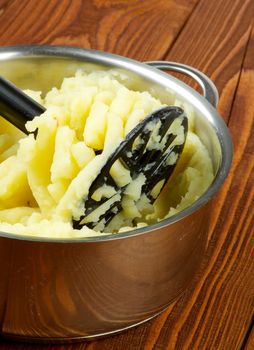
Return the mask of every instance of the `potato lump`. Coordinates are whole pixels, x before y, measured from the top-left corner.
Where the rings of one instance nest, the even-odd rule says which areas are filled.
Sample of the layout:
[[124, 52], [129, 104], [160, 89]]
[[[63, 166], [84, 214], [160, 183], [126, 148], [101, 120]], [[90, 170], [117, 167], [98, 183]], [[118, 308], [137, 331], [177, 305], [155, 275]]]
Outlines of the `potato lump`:
[[[78, 71], [75, 76], [64, 79], [60, 88], [53, 88], [42, 98], [40, 92], [27, 90], [25, 92], [44, 106], [47, 111], [26, 124], [26, 128], [30, 133], [28, 137], [0, 116], [0, 230], [4, 232], [29, 236], [61, 238], [90, 237], [126, 231], [158, 222], [162, 219], [173, 215], [187, 207], [200, 197], [213, 180], [212, 163], [207, 150], [195, 133], [194, 122], [194, 113], [190, 106], [175, 99], [174, 104], [183, 108], [189, 119], [189, 128], [183, 153], [172, 176], [152, 206], [139, 192], [139, 200], [133, 195], [142, 184], [142, 176], [134, 184], [130, 184], [129, 195], [122, 204], [123, 209], [111, 222], [107, 233], [100, 232], [100, 227], [95, 231], [85, 226], [79, 230], [72, 228], [72, 218], [78, 218], [82, 213], [82, 201], [87, 195], [91, 184], [110, 155], [128, 133], [132, 129], [151, 112], [164, 106], [160, 101], [147, 92], [134, 91], [129, 89], [117, 80], [117, 74], [113, 71], [101, 71], [89, 73]], [[130, 176], [127, 169], [117, 162], [111, 169], [111, 174], [117, 183], [128, 183]], [[95, 198], [116, 196], [113, 189], [105, 185], [94, 194]], [[36, 139], [32, 132], [37, 130]], [[133, 224], [133, 216], [138, 217]]]

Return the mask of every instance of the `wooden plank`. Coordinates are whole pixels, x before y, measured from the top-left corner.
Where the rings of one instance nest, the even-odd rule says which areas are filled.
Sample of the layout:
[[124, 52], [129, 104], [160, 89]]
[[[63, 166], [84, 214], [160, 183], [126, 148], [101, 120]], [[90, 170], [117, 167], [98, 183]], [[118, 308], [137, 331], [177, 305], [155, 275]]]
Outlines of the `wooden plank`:
[[[220, 96], [219, 111], [226, 121], [229, 117], [232, 103], [236, 86], [238, 83], [245, 47], [250, 33], [251, 23], [253, 16], [253, 0], [222, 0], [218, 1], [214, 0], [202, 0], [198, 5], [168, 54], [164, 58], [169, 60], [182, 62], [193, 66], [207, 74], [215, 83], [219, 91]], [[188, 79], [183, 79], [189, 83], [192, 82]]]
[[253, 153], [254, 149], [253, 133], [254, 129], [254, 33], [252, 33], [237, 88], [229, 124], [235, 146], [235, 155], [231, 173], [225, 185], [217, 199], [219, 203], [216, 209], [214, 217], [213, 233], [203, 267], [203, 272], [196, 284], [173, 309], [160, 331], [156, 344], [158, 349], [167, 344], [169, 349], [238, 349], [244, 338], [253, 314], [254, 298], [254, 215], [254, 175], [253, 171], [254, 163]]
[[[235, 101], [230, 126], [237, 148], [236, 156], [231, 174], [217, 199], [217, 204], [214, 216], [213, 232], [202, 269], [186, 294], [157, 319], [126, 333], [107, 339], [85, 344], [49, 347], [19, 344], [12, 347], [6, 343], [1, 346], [2, 350], [20, 349], [91, 349], [164, 349], [236, 349], [243, 337], [250, 320], [250, 316], [253, 306], [253, 278], [250, 274], [253, 270], [253, 207], [253, 154], [254, 146], [250, 136], [254, 126], [249, 121], [253, 111], [253, 55], [250, 44], [243, 71], [240, 79], [241, 68], [250, 32], [250, 22], [252, 15], [251, 1], [211, 1], [203, 0], [196, 9], [167, 57], [194, 65], [212, 75], [222, 94], [220, 109], [226, 120], [231, 114], [231, 106], [235, 95]], [[220, 59], [214, 54], [215, 46], [212, 39], [218, 41], [214, 27], [220, 30], [218, 36], [223, 43], [219, 50]], [[153, 52], [143, 54], [146, 59], [152, 59]], [[212, 17], [216, 7], [216, 18]], [[233, 30], [229, 30], [234, 19]], [[199, 22], [203, 23], [204, 32]], [[237, 95], [234, 94], [238, 84]], [[193, 51], [188, 52], [187, 47]], [[191, 37], [191, 43], [187, 42]], [[211, 60], [213, 54], [215, 59]]]
[[198, 0], [149, 0], [145, 2], [137, 0], [126, 1], [120, 0], [110, 1], [98, 0], [94, 1], [70, 0], [48, 0], [41, 1], [28, 0], [24, 1], [15, 0], [3, 3], [1, 13], [0, 45], [8, 45], [30, 43], [34, 43], [79, 46], [112, 52], [141, 60], [152, 58], [158, 59], [163, 57], [185, 22]]

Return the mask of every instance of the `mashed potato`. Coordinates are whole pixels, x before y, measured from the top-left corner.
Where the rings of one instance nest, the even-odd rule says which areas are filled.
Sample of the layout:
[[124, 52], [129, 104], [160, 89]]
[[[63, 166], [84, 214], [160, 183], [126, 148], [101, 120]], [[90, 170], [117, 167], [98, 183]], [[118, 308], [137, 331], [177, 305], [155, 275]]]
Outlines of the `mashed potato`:
[[[40, 92], [25, 91], [33, 98], [46, 107], [46, 112], [27, 123], [26, 128], [31, 133], [27, 136], [0, 117], [0, 231], [17, 234], [59, 238], [88, 237], [107, 234], [92, 230], [85, 226], [80, 231], [72, 228], [72, 218], [79, 218], [83, 209], [83, 201], [87, 195], [91, 184], [110, 155], [128, 133], [146, 116], [164, 105], [148, 93], [129, 90], [116, 79], [115, 71], [108, 72], [95, 72], [88, 74], [77, 72], [75, 77], [65, 78], [60, 89], [53, 88], [43, 99]], [[125, 203], [122, 212], [110, 222], [108, 234], [148, 225], [175, 214], [188, 206], [201, 196], [210, 184], [213, 178], [212, 164], [208, 152], [194, 131], [193, 114], [191, 108], [176, 100], [174, 105], [180, 105], [187, 113], [189, 120], [189, 129], [183, 153], [172, 176], [155, 202], [152, 206], [147, 203], [141, 203], [143, 209], [147, 207], [140, 218], [133, 223], [132, 218], [139, 209], [135, 202]], [[128, 171], [120, 164], [114, 164], [112, 175], [115, 181], [121, 183], [128, 182]], [[113, 196], [112, 189], [106, 187], [94, 196]], [[36, 130], [36, 139], [33, 135]]]

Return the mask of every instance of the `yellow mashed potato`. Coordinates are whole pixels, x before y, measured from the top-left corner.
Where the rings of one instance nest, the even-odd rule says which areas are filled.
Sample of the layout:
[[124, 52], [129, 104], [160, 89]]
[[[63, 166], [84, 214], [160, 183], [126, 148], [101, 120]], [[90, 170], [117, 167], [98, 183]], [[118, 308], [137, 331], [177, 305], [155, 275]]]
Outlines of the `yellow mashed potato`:
[[[25, 125], [30, 133], [28, 137], [0, 117], [0, 231], [23, 235], [60, 238], [89, 237], [106, 234], [101, 232], [96, 232], [84, 226], [81, 230], [72, 229], [72, 218], [78, 218], [82, 213], [83, 199], [87, 196], [90, 186], [111, 153], [135, 125], [151, 112], [163, 106], [161, 102], [148, 93], [130, 90], [116, 80], [116, 72], [111, 71], [90, 73], [78, 72], [74, 77], [64, 79], [60, 89], [53, 88], [43, 99], [40, 92], [25, 91], [33, 98], [46, 107], [46, 112]], [[155, 202], [139, 220], [133, 226], [139, 227], [154, 223], [179, 212], [199, 198], [213, 180], [212, 164], [208, 152], [194, 131], [194, 116], [190, 107], [176, 100], [174, 104], [182, 107], [189, 117], [189, 129], [183, 153], [172, 176]], [[127, 203], [111, 226], [113, 232], [129, 231], [133, 225], [131, 218], [137, 209]], [[115, 164], [112, 174], [116, 182], [123, 183], [128, 175], [125, 169], [119, 164]], [[37, 130], [36, 139], [32, 132]], [[110, 190], [105, 187], [104, 192]]]

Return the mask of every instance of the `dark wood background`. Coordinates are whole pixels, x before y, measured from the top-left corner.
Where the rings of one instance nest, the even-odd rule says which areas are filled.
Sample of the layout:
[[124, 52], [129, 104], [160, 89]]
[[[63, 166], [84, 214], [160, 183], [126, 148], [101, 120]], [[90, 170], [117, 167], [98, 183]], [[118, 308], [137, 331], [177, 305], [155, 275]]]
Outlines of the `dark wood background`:
[[207, 252], [200, 270], [187, 292], [165, 312], [154, 320], [122, 334], [99, 341], [69, 345], [45, 346], [9, 343], [4, 341], [0, 344], [1, 350], [42, 349], [66, 350], [165, 349], [202, 349], [230, 350], [237, 349], [254, 350], [254, 170], [254, 31], [253, 27], [254, 7], [254, 0], [75, 0], [0, 0], [0, 45], [9, 45], [30, 43], [71, 45], [102, 50], [127, 56], [139, 60], [173, 60], [192, 65], [209, 75], [218, 87], [220, 95], [219, 111], [229, 126], [233, 139], [235, 152], [233, 164], [229, 177], [216, 199]]

